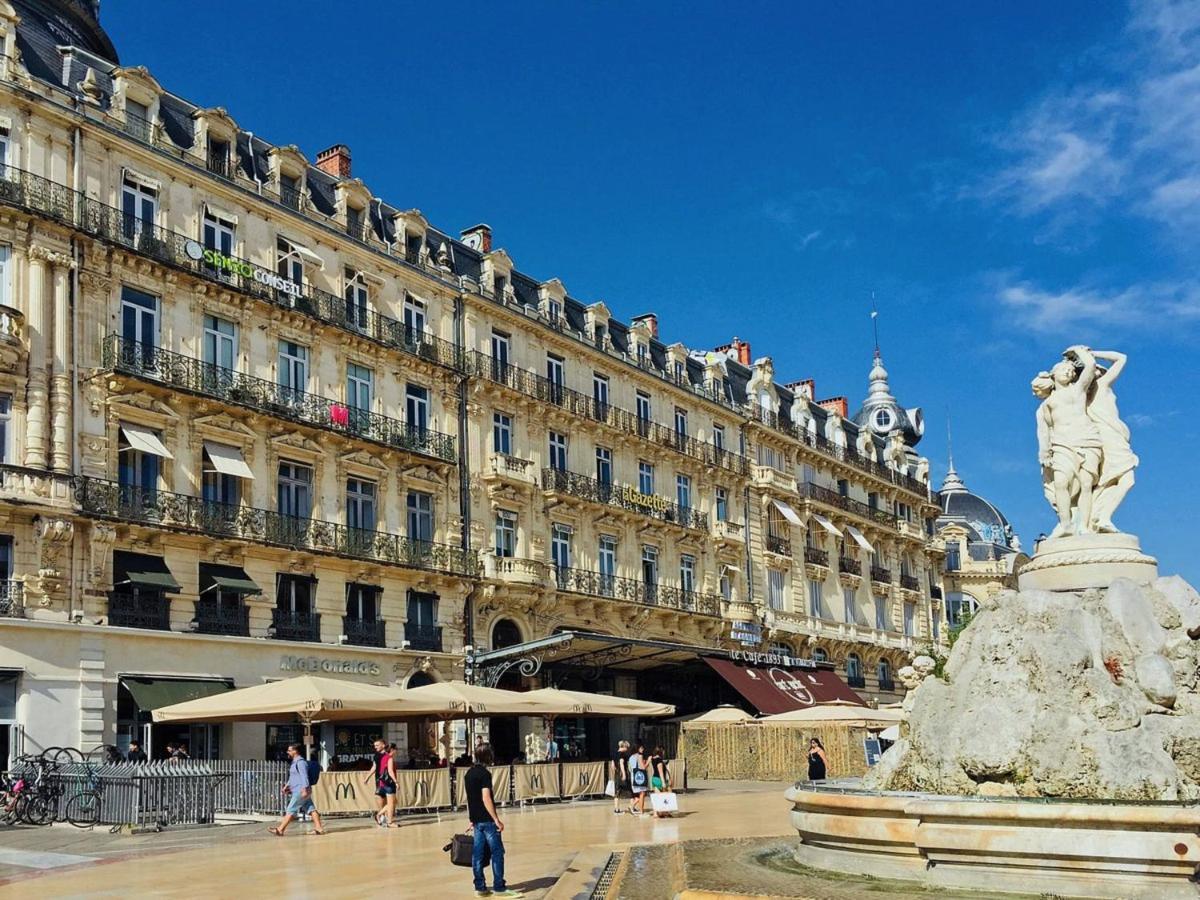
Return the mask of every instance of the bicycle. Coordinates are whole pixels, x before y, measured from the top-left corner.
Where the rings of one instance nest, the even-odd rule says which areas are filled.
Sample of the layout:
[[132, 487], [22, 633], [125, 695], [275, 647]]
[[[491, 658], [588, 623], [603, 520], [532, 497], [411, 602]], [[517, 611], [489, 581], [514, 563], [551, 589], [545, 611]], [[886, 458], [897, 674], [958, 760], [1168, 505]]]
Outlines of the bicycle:
[[89, 783], [68, 799], [64, 811], [64, 817], [71, 825], [80, 828], [91, 828], [100, 823], [102, 798], [102, 780], [91, 765], [86, 764], [85, 773]]

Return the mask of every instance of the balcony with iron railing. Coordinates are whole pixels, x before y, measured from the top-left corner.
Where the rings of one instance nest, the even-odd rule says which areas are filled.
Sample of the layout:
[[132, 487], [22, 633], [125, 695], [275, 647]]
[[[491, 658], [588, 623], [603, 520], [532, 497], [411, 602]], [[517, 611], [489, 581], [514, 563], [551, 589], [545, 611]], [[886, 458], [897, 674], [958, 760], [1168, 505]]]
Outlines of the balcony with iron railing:
[[86, 476], [75, 476], [75, 501], [82, 512], [92, 516], [198, 533], [226, 539], [239, 539], [261, 544], [328, 553], [355, 559], [367, 559], [390, 565], [470, 576], [478, 571], [475, 553], [454, 546], [418, 540], [386, 532], [356, 529], [328, 521], [290, 516], [259, 508], [206, 501], [201, 498], [162, 490], [150, 490]]
[[124, 113], [123, 132], [141, 143], [154, 144], [154, 132], [155, 126], [152, 120], [126, 109]]
[[404, 628], [405, 640], [408, 644], [408, 649], [413, 650], [432, 652], [443, 652], [443, 626], [424, 625], [406, 622]]
[[862, 572], [862, 565], [861, 561], [855, 558], [842, 555], [838, 559], [838, 566], [839, 572], [852, 575], [861, 576]]
[[767, 551], [778, 555], [791, 557], [792, 553], [792, 547], [790, 539], [774, 535], [768, 534], [765, 539], [766, 547]]
[[200, 634], [235, 636], [249, 636], [249, 619], [248, 610], [241, 602], [236, 606], [218, 603], [214, 600], [202, 599], [197, 602], [195, 607], [196, 629]]
[[916, 577], [902, 573], [899, 579], [901, 588], [905, 590], [916, 592], [920, 590], [920, 581]]
[[846, 683], [852, 688], [860, 689], [865, 688], [866, 684], [865, 676], [860, 673], [858, 674], [849, 674], [848, 672], [846, 679]]
[[272, 620], [269, 636], [277, 640], [304, 642], [321, 642], [320, 614], [315, 612], [274, 608], [272, 612]]
[[294, 210], [300, 211], [302, 204], [302, 193], [298, 188], [280, 184], [278, 188], [280, 203]]
[[829, 567], [829, 555], [828, 551], [815, 547], [806, 545], [804, 551], [804, 561], [809, 564], [826, 567]]
[[567, 567], [553, 567], [552, 577], [558, 590], [566, 592], [637, 604], [643, 606], [662, 608], [708, 616], [721, 616], [721, 596], [662, 584], [651, 584], [641, 580]]
[[890, 692], [895, 691], [895, 684], [894, 679], [890, 676], [882, 676], [878, 678], [879, 691]]
[[873, 523], [893, 528], [897, 528], [897, 518], [889, 512], [843, 495], [838, 492], [811, 482], [806, 482], [798, 486], [800, 495], [806, 499], [856, 515]]
[[346, 638], [346, 642], [351, 645], [383, 648], [386, 644], [386, 622], [381, 619], [366, 619], [347, 615], [342, 618], [342, 633]]
[[496, 359], [479, 351], [470, 351], [464, 354], [465, 368], [469, 375], [486, 379], [521, 394], [558, 407], [576, 416], [594, 421], [713, 466], [744, 475], [748, 469], [746, 458], [734, 452], [677, 432], [673, 429], [555, 382], [539, 374]]
[[104, 342], [103, 361], [105, 367], [117, 372], [219, 400], [282, 419], [338, 433], [345, 436], [451, 462], [455, 460], [455, 437], [376, 413], [347, 406], [340, 402], [279, 385], [273, 382], [209, 364], [198, 359], [148, 344], [127, 340], [114, 333]]
[[206, 169], [211, 173], [223, 179], [232, 180], [234, 174], [234, 170], [229, 149], [210, 149], [205, 159]]
[[930, 598], [937, 600], [943, 600], [943, 592], [941, 587], [937, 585], [930, 585]]
[[21, 618], [25, 615], [23, 582], [10, 579], [2, 579], [0, 583], [0, 617], [7, 618]]
[[108, 607], [108, 624], [117, 627], [124, 627], [153, 630], [170, 630], [170, 599], [163, 594], [149, 593], [135, 593], [124, 591], [114, 591], [109, 594]]
[[630, 485], [602, 482], [584, 475], [546, 467], [542, 472], [542, 487], [545, 491], [564, 494], [597, 504], [616, 507], [654, 519], [678, 525], [685, 528], [706, 531], [708, 527], [708, 516], [693, 507], [682, 507], [657, 495], [642, 494]]
[[871, 581], [884, 584], [891, 584], [891, 571], [884, 567], [873, 565], [870, 568], [870, 577]]
[[744, 411], [752, 421], [762, 424], [832, 458], [927, 499], [929, 495], [928, 485], [908, 475], [860, 454], [854, 448], [842, 446], [824, 436], [799, 427], [789, 419], [751, 402], [744, 407]]

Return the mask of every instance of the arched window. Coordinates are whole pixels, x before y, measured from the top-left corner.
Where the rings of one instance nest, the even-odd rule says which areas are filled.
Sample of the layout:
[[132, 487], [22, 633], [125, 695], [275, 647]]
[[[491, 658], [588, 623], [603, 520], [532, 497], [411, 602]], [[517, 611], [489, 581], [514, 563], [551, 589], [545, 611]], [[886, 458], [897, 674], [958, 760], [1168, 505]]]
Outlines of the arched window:
[[522, 643], [522, 637], [519, 627], [511, 619], [501, 619], [496, 622], [492, 630], [491, 649], [496, 650]]
[[828, 662], [828, 653], [823, 649], [818, 647], [813, 650], [812, 655], [813, 662]]
[[865, 682], [863, 674], [861, 658], [856, 653], [852, 653], [847, 656], [846, 665], [847, 681], [852, 686], [863, 686]]
[[777, 655], [790, 657], [792, 654], [792, 649], [788, 644], [781, 642], [772, 642], [769, 646], [769, 652]]
[[948, 592], [946, 602], [947, 621], [950, 627], [955, 627], [963, 624], [964, 615], [972, 615], [977, 611], [978, 605], [974, 598], [969, 595], [959, 592]]
[[886, 659], [880, 659], [877, 664], [877, 677], [879, 682], [880, 688], [886, 690], [891, 689], [892, 683], [892, 678], [890, 664]]
[[411, 676], [407, 684], [407, 688], [415, 688], [435, 683], [433, 678], [425, 672], [417, 672]]

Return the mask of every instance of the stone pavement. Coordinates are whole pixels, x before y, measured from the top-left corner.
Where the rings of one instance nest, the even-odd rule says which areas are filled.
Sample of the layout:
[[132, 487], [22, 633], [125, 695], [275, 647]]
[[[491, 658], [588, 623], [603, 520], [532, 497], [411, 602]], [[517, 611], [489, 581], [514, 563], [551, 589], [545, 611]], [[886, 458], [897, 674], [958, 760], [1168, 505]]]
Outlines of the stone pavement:
[[[382, 891], [400, 898], [455, 898], [472, 896], [470, 869], [452, 867], [442, 847], [454, 832], [465, 829], [465, 812], [406, 821], [399, 829], [379, 829], [359, 819], [331, 820], [326, 836], [309, 836], [294, 825], [282, 840], [265, 832], [265, 822], [132, 836], [80, 831], [70, 827], [0, 829], [0, 898], [135, 897], [213, 897], [250, 896], [329, 897], [364, 896]], [[661, 820], [614, 815], [608, 800], [503, 808], [508, 881], [531, 898], [544, 897], [582, 849], [597, 845], [664, 843], [703, 838], [787, 836], [789, 829], [783, 784], [700, 783], [681, 797], [679, 817]]]

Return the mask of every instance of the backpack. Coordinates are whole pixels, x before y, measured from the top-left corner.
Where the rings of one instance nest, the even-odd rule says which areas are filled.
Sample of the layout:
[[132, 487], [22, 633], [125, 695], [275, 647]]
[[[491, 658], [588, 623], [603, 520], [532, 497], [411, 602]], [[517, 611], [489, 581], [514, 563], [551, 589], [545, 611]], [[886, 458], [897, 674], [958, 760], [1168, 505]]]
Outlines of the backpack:
[[322, 771], [319, 763], [314, 760], [307, 761], [307, 770], [310, 786], [315, 786], [321, 775]]

